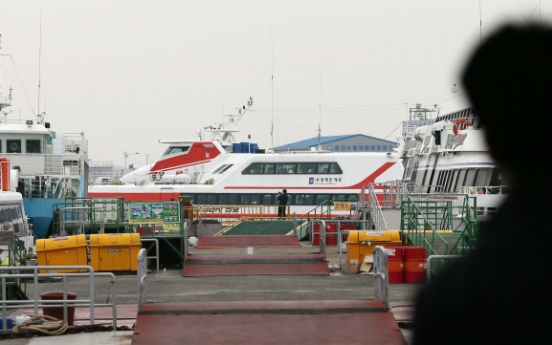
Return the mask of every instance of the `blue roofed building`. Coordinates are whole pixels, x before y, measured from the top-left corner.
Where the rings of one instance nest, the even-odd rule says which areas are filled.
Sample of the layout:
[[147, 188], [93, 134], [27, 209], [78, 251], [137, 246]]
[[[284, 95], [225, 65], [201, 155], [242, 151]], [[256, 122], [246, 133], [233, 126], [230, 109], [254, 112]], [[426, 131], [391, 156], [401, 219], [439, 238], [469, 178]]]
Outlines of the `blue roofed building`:
[[[398, 142], [387, 140], [361, 134], [352, 134], [350, 135], [322, 136], [320, 139], [321, 150], [336, 152], [391, 152], [398, 147]], [[318, 137], [299, 141], [276, 147], [274, 147], [274, 152], [291, 151], [317, 151], [319, 143]]]

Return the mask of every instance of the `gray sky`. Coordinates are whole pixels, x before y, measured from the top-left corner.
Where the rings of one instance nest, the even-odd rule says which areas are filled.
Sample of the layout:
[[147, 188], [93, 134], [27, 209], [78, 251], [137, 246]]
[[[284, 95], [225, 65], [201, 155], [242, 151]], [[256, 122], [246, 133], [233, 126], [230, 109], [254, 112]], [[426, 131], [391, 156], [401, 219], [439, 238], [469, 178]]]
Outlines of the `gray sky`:
[[[526, 21], [530, 19], [551, 20], [552, 0], [347, 0], [341, 1], [311, 0], [248, 1], [244, 0], [94, 0], [0, 0], [0, 28], [2, 35], [2, 54], [12, 54], [14, 63], [7, 57], [2, 58], [2, 89], [4, 97], [10, 85], [14, 90], [13, 117], [32, 118], [38, 107], [38, 80], [41, 75], [40, 110], [47, 112], [46, 119], [59, 134], [84, 132], [89, 141], [89, 155], [93, 161], [112, 161], [117, 165], [123, 165], [125, 151], [141, 153], [130, 157], [127, 162], [140, 166], [159, 157], [166, 147], [157, 140], [176, 139], [196, 139], [195, 130], [221, 120], [221, 115], [245, 104], [250, 96], [255, 100], [252, 109], [240, 122], [238, 140], [245, 141], [248, 135], [261, 147], [275, 146], [316, 136], [320, 122], [323, 135], [362, 134], [394, 140], [400, 131], [397, 127], [407, 116], [407, 106], [441, 104], [452, 97], [451, 86], [456, 83], [466, 56], [480, 39], [480, 17], [484, 36], [505, 20]], [[273, 140], [270, 133], [272, 121], [274, 125]]]

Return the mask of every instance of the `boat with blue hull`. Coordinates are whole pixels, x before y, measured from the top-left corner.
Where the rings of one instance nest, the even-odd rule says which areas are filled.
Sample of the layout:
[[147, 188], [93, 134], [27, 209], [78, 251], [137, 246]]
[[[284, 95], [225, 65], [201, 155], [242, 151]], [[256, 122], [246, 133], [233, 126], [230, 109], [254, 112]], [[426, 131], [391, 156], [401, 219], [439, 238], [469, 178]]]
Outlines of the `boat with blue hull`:
[[87, 198], [89, 168], [88, 149], [87, 140], [83, 132], [64, 134], [60, 136], [50, 128], [50, 124], [44, 120], [45, 112], [23, 120], [21, 114], [14, 118], [11, 108], [12, 99], [11, 90], [6, 96], [0, 86], [0, 160], [10, 163], [9, 174], [10, 190], [21, 192], [25, 209], [36, 238], [46, 238], [52, 223], [54, 205], [64, 203], [67, 198]]

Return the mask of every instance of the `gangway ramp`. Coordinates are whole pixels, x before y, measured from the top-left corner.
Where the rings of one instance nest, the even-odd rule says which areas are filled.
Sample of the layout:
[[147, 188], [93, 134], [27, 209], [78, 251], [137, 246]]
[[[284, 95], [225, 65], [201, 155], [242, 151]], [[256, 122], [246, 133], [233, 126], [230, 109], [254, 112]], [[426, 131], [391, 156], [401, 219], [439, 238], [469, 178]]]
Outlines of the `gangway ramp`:
[[290, 234], [293, 230], [293, 220], [259, 220], [245, 219], [226, 229], [222, 231], [220, 235], [285, 235]]
[[266, 275], [329, 275], [328, 263], [322, 254], [314, 252], [309, 247], [307, 252], [300, 245], [296, 236], [274, 235], [261, 235], [243, 236], [238, 235], [234, 236], [199, 236], [196, 253], [205, 250], [206, 254], [195, 253], [187, 256], [184, 264], [183, 277], [227, 276]]
[[227, 345], [240, 344], [360, 344], [369, 345], [373, 344], [384, 345], [388, 344], [405, 345], [405, 340], [392, 313], [386, 309], [384, 302], [371, 300], [341, 301], [243, 301], [172, 303], [146, 304], [138, 314], [132, 342], [133, 345], [147, 345], [159, 343], [160, 338], [165, 345], [182, 344], [223, 344]]

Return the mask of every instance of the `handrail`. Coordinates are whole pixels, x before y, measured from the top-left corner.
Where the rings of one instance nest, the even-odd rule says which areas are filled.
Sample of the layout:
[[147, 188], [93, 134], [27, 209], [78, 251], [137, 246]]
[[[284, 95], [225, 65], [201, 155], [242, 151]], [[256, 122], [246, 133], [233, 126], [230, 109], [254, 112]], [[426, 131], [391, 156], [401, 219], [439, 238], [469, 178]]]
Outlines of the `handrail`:
[[312, 224], [320, 224], [320, 230], [321, 228], [320, 235], [320, 253], [324, 256], [322, 257], [326, 258], [326, 224], [324, 220], [318, 219], [312, 221]]
[[156, 259], [156, 272], [159, 272], [160, 259], [159, 258], [159, 242], [157, 239], [153, 238], [140, 238], [140, 241], [143, 242], [154, 242], [156, 247], [156, 255], [154, 256], [147, 256], [146, 259]]
[[[63, 307], [64, 311], [64, 319], [67, 323], [67, 305], [69, 304], [73, 307], [90, 307], [90, 325], [94, 325], [94, 307], [112, 307], [113, 329], [117, 328], [116, 278], [114, 274], [110, 272], [95, 272], [91, 266], [6, 266], [0, 268], [0, 272], [8, 270], [8, 274], [0, 273], [0, 277], [2, 282], [2, 301], [1, 299], [4, 328], [6, 330], [7, 309], [19, 309], [22, 307], [34, 307], [34, 313], [38, 316], [38, 307]], [[6, 279], [12, 278], [33, 278], [34, 293], [33, 295], [34, 299], [26, 301], [6, 299]], [[51, 300], [45, 300], [39, 299], [38, 289], [39, 277], [62, 277], [63, 281], [63, 300], [56, 300], [61, 304], [53, 304]], [[67, 300], [67, 294], [68, 290], [67, 281], [67, 277], [89, 277], [90, 283], [89, 299]], [[102, 303], [98, 304], [94, 302], [94, 278], [97, 276], [107, 276], [111, 277], [111, 303]], [[39, 270], [86, 270], [86, 273], [39, 273]], [[33, 271], [33, 273], [14, 273], [9, 271]]]
[[383, 246], [376, 246], [373, 251], [374, 257], [373, 272], [374, 270], [374, 295], [376, 300], [379, 300], [385, 303], [386, 309], [389, 309], [389, 285], [388, 262], [388, 253]]
[[387, 230], [387, 226], [383, 214], [382, 209], [375, 193], [374, 183], [369, 183], [369, 202], [371, 213], [371, 217], [376, 230]]
[[462, 255], [431, 255], [427, 257], [426, 268], [426, 282], [429, 282], [431, 278], [431, 269], [432, 263], [434, 260], [441, 259], [448, 260], [453, 259], [457, 259], [463, 257]]
[[143, 248], [139, 250], [138, 257], [137, 279], [138, 287], [138, 312], [142, 312], [142, 308], [147, 302], [147, 251]]

